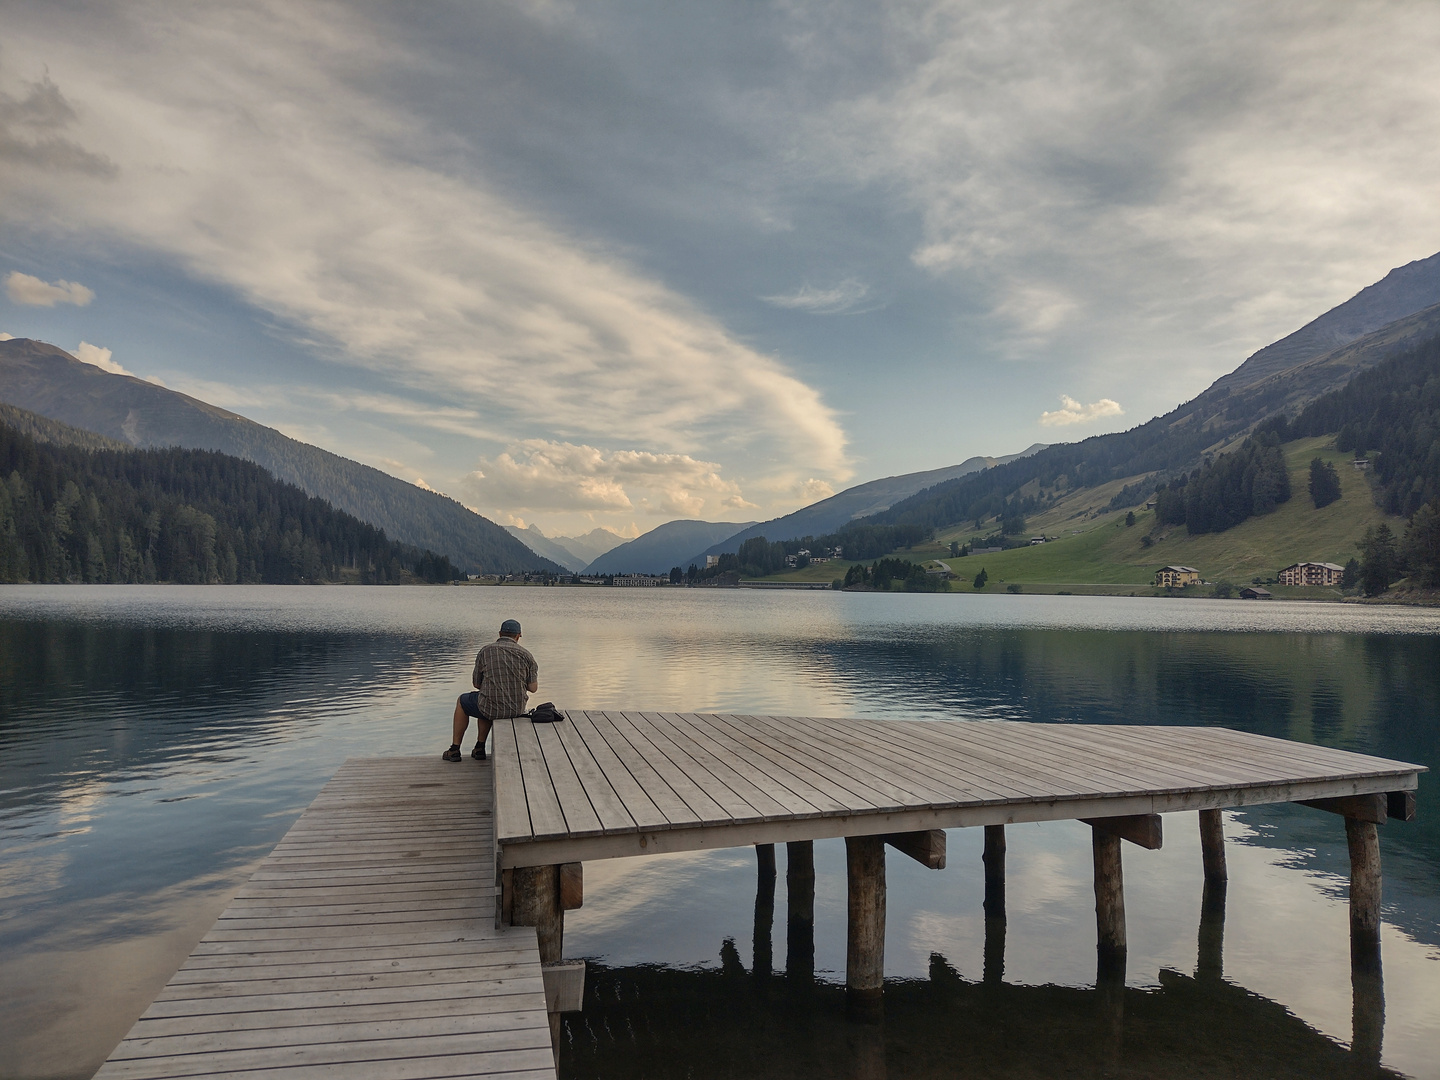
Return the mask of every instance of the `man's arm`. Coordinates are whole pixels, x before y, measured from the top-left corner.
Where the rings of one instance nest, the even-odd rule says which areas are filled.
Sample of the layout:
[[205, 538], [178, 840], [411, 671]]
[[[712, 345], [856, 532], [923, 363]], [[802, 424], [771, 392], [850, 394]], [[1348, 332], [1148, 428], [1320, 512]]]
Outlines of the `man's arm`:
[[472, 674], [472, 684], [476, 690], [481, 689], [484, 676], [480, 653], [477, 653], [475, 664]]
[[529, 666], [528, 674], [529, 678], [526, 689], [528, 693], [535, 693], [538, 689], [538, 664], [536, 664], [532, 656]]

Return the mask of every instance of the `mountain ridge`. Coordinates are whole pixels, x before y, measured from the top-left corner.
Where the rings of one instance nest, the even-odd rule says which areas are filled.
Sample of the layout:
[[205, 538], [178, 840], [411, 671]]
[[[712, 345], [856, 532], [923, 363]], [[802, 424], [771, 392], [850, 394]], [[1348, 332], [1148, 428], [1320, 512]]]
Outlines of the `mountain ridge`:
[[[1159, 479], [1189, 470], [1271, 417], [1297, 414], [1309, 402], [1346, 384], [1358, 372], [1374, 367], [1405, 347], [1440, 333], [1440, 258], [1440, 254], [1405, 265], [1275, 344], [1286, 346], [1268, 354], [1262, 349], [1189, 401], [1134, 428], [1048, 448], [1027, 459], [927, 488], [864, 520], [874, 524], [909, 523], [936, 527], [999, 513], [1038, 513], [1058, 492], [1125, 479], [1134, 480], [1134, 503], [1141, 502]], [[1367, 332], [1360, 331], [1374, 319], [1399, 310], [1403, 314]], [[1339, 339], [1342, 343], [1323, 350], [1319, 345]], [[1330, 314], [1343, 308], [1348, 310], [1331, 320]], [[1289, 367], [1275, 366], [1288, 357]]]
[[666, 523], [601, 555], [585, 568], [587, 574], [664, 574], [677, 565], [684, 567], [682, 552], [691, 551], [703, 544], [713, 544], [724, 537], [746, 529], [754, 522], [711, 522], [683, 519]]
[[0, 399], [65, 424], [141, 447], [178, 446], [219, 451], [254, 462], [275, 476], [384, 531], [391, 539], [449, 556], [460, 568], [473, 573], [503, 573], [562, 568], [538, 555], [498, 525], [446, 496], [424, 490], [382, 471], [290, 437], [233, 412], [137, 378], [105, 372], [48, 343], [22, 338], [0, 341]]
[[898, 501], [928, 487], [1031, 455], [1046, 447], [1038, 442], [1017, 454], [998, 457], [974, 456], [956, 465], [880, 478], [857, 485], [786, 515], [755, 524], [715, 543], [705, 550], [678, 563], [685, 568], [692, 562], [703, 568], [707, 556], [736, 551], [745, 540], [762, 535], [771, 541], [791, 540], [807, 536], [821, 536], [838, 530], [846, 524], [883, 511]]

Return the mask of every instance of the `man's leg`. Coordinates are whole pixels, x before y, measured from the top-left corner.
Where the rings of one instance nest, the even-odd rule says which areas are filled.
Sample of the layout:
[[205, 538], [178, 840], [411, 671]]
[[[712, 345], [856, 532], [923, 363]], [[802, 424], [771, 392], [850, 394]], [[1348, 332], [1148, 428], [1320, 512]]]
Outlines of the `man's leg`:
[[477, 741], [471, 755], [477, 760], [485, 760], [485, 747], [487, 738], [492, 726], [492, 721], [483, 717], [476, 717], [477, 735]]
[[441, 756], [448, 761], [461, 761], [459, 745], [465, 734], [469, 718], [463, 706], [462, 700], [458, 697], [453, 717], [452, 734], [452, 746]]
[[[469, 718], [460, 699], [457, 699], [453, 720], [453, 742], [457, 747], [462, 740], [468, 727]], [[477, 724], [484, 724], [484, 721], [477, 720]]]

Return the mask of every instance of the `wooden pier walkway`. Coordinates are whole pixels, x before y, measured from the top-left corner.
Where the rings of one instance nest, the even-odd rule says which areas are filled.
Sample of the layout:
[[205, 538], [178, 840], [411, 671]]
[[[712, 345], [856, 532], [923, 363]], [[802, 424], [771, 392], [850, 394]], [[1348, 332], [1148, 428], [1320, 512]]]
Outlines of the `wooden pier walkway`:
[[444, 762], [434, 757], [348, 760], [304, 812], [97, 1074], [97, 1080], [154, 1080], [184, 1077], [264, 1077], [285, 1080], [357, 1080], [504, 1075], [509, 1080], [554, 1080], [552, 1043], [535, 930], [495, 928], [491, 766], [467, 759], [459, 765]]
[[1358, 796], [1414, 789], [1421, 766], [1220, 728], [1067, 725], [1014, 722], [867, 721], [829, 718], [572, 711], [566, 723], [538, 726], [520, 718], [496, 724], [498, 838], [503, 867], [517, 867], [709, 848], [1034, 821], [1104, 818]]
[[560, 1011], [579, 1008], [584, 965], [562, 963], [564, 911], [582, 903], [584, 860], [754, 845], [759, 856], [760, 892], [773, 904], [776, 842], [787, 843], [788, 952], [802, 964], [814, 914], [813, 840], [844, 837], [847, 850], [847, 995], [863, 1019], [880, 1006], [884, 972], [886, 845], [935, 869], [945, 867], [945, 829], [972, 826], [985, 828], [986, 964], [1003, 957], [1005, 825], [1076, 818], [1092, 825], [1099, 984], [1123, 986], [1126, 939], [1120, 841], [1154, 849], [1162, 844], [1161, 814], [1198, 810], [1208, 918], [1223, 920], [1225, 867], [1221, 809], [1296, 801], [1343, 817], [1351, 859], [1351, 953], [1356, 972], [1378, 972], [1380, 872], [1377, 825], [1413, 816], [1419, 765], [1223, 729], [841, 719], [575, 710], [564, 723], [536, 724], [520, 717], [495, 723], [492, 765], [427, 758], [349, 760], [308, 808], [97, 1074], [98, 1080], [159, 1080], [198, 1076], [254, 1080], [401, 1080], [502, 1074], [515, 1080], [555, 1077], [552, 1055]]
[[500, 848], [496, 923], [536, 926], [542, 959], [560, 961], [566, 892], [574, 893], [585, 860], [755, 844], [759, 858], [760, 896], [773, 895], [776, 843], [785, 842], [791, 926], [813, 923], [813, 841], [843, 836], [847, 850], [847, 989], [863, 1014], [879, 1008], [884, 975], [886, 845], [936, 870], [946, 866], [946, 828], [984, 826], [987, 942], [1004, 919], [1006, 824], [1079, 818], [1093, 827], [1098, 981], [1123, 985], [1126, 949], [1121, 841], [1152, 849], [1162, 846], [1162, 813], [1197, 811], [1208, 905], [1223, 907], [1226, 872], [1221, 809], [1293, 801], [1343, 816], [1351, 861], [1351, 957], [1357, 970], [1379, 970], [1380, 823], [1413, 817], [1419, 765], [1219, 728], [1112, 726], [979, 722], [866, 721], [851, 719], [575, 710], [564, 723], [536, 725], [523, 718], [495, 725], [497, 843]]

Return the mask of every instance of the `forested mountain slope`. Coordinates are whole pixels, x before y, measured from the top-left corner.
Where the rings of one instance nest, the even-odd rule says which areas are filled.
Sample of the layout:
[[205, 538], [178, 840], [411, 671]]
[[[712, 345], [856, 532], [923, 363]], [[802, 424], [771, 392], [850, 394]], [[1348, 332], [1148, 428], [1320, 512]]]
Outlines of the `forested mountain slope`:
[[[1190, 402], [1131, 430], [1049, 447], [1032, 456], [926, 489], [865, 520], [882, 524], [912, 524], [935, 527], [994, 516], [1018, 518], [1038, 513], [1056, 493], [1136, 477], [1127, 497], [1135, 504], [1154, 491], [1154, 482], [1198, 467], [1210, 455], [1272, 417], [1295, 415], [1311, 402], [1346, 385], [1355, 375], [1440, 334], [1440, 305], [1432, 297], [1432, 283], [1440, 290], [1440, 254], [1396, 271], [1340, 308], [1345, 317], [1329, 321], [1325, 315], [1308, 325], [1311, 332], [1252, 368], [1245, 380], [1226, 376]], [[1310, 349], [1318, 342], [1346, 336], [1379, 316], [1428, 299], [1429, 304], [1317, 357]], [[1291, 368], [1275, 369], [1276, 357], [1305, 357]]]
[[828, 498], [778, 518], [755, 524], [679, 562], [682, 567], [694, 562], [703, 568], [706, 556], [738, 551], [739, 545], [750, 539], [763, 536], [770, 541], [785, 541], [808, 536], [819, 537], [839, 531], [849, 522], [873, 515], [916, 492], [943, 482], [968, 475], [1033, 454], [1044, 448], [1044, 444], [1034, 444], [1018, 454], [996, 458], [975, 456], [959, 464], [938, 469], [881, 478], [848, 488]]
[[1355, 376], [1348, 385], [1311, 403], [1293, 422], [1280, 418], [1268, 425], [1283, 439], [1337, 433], [1336, 449], [1359, 454], [1378, 450], [1374, 462], [1376, 501], [1387, 512], [1408, 517], [1425, 504], [1440, 498], [1440, 336]]
[[447, 582], [458, 575], [448, 558], [389, 540], [383, 532], [276, 478], [254, 463], [216, 452], [184, 449], [91, 449], [38, 439], [0, 423], [0, 581], [119, 583], [307, 583], [348, 580], [374, 584], [416, 579]]
[[493, 523], [445, 496], [429, 492], [373, 468], [301, 442], [238, 415], [190, 397], [132, 377], [108, 373], [80, 361], [52, 345], [24, 338], [0, 342], [0, 399], [35, 413], [139, 447], [177, 446], [216, 450], [255, 462], [278, 477], [379, 528], [399, 541], [445, 554], [466, 571], [492, 573], [535, 569], [560, 570]]

